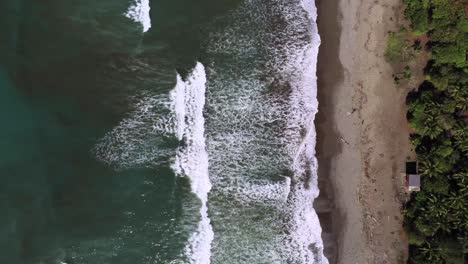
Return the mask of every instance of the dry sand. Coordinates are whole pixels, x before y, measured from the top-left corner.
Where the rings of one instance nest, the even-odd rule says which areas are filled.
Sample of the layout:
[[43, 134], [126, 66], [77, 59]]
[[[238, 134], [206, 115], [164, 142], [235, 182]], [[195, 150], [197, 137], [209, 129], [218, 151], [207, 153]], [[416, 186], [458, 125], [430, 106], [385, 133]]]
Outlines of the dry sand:
[[322, 222], [326, 251], [331, 263], [355, 264], [374, 263], [378, 264], [391, 263], [402, 263], [406, 257], [407, 244], [402, 231], [402, 220], [401, 207], [406, 197], [404, 190], [404, 178], [399, 175], [404, 171], [404, 161], [411, 154], [406, 123], [406, 111], [405, 100], [407, 88], [397, 87], [392, 78], [392, 67], [385, 61], [384, 54], [388, 33], [397, 29], [402, 7], [400, 0], [316, 0], [319, 13], [318, 23], [322, 41], [318, 63], [318, 86], [319, 110], [316, 123], [318, 135], [317, 155], [319, 162], [319, 186], [322, 192], [316, 203], [316, 208]]

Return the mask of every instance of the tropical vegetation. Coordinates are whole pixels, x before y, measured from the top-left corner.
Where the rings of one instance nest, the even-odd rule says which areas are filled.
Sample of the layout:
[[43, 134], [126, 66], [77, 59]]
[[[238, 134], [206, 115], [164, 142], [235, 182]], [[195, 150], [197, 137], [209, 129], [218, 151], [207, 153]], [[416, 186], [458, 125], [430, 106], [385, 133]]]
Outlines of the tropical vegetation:
[[410, 246], [409, 263], [437, 264], [442, 263], [468, 263], [468, 116], [468, 65], [467, 60], [468, 38], [468, 0], [404, 0], [406, 7], [405, 15], [411, 24], [410, 29], [415, 36], [425, 36], [429, 39], [425, 48], [430, 57], [429, 61], [424, 70], [425, 80], [416, 90], [407, 96], [409, 125], [415, 133], [410, 136], [418, 157], [421, 176], [421, 191], [412, 194], [405, 206], [405, 226], [408, 232]]

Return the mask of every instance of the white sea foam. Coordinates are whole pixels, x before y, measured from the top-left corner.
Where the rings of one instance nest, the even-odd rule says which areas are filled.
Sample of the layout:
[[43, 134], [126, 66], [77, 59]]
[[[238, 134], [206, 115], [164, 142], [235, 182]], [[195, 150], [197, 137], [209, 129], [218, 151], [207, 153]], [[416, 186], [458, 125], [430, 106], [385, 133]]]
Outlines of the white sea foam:
[[[302, 49], [297, 50], [299, 56], [290, 58], [295, 59], [294, 65], [296, 69], [301, 69], [300, 75], [291, 80], [292, 92], [290, 96], [291, 101], [292, 115], [289, 116], [288, 121], [290, 125], [300, 124], [305, 130], [305, 134], [296, 151], [293, 158], [293, 168], [300, 181], [307, 184], [298, 184], [294, 185], [294, 190], [291, 190], [292, 195], [289, 201], [291, 218], [289, 225], [288, 224], [292, 239], [290, 243], [292, 252], [299, 259], [307, 260], [304, 263], [328, 263], [328, 260], [322, 255], [323, 243], [321, 237], [321, 230], [318, 218], [313, 208], [313, 199], [317, 197], [319, 193], [317, 186], [317, 162], [315, 156], [315, 146], [316, 134], [314, 124], [314, 118], [317, 111], [318, 103], [316, 97], [316, 60], [320, 43], [320, 39], [316, 23], [316, 8], [314, 2], [310, 0], [303, 0], [301, 3], [308, 16], [311, 23], [313, 37], [310, 43]], [[313, 254], [308, 246], [313, 245], [319, 250]], [[314, 177], [307, 176], [308, 172]]]
[[177, 121], [177, 134], [180, 140], [184, 140], [185, 144], [178, 149], [175, 163], [173, 167], [176, 173], [190, 178], [192, 192], [199, 198], [202, 204], [200, 210], [201, 219], [196, 230], [191, 236], [185, 248], [185, 253], [188, 258], [190, 263], [199, 264], [205, 264], [210, 263], [210, 258], [211, 242], [214, 236], [208, 215], [207, 201], [211, 185], [208, 173], [208, 155], [206, 151], [204, 132], [204, 123], [203, 110], [205, 102], [205, 89], [206, 79], [204, 67], [201, 63], [197, 63], [196, 67], [189, 75], [186, 82], [183, 81], [180, 76], [177, 76], [177, 83], [171, 94], [173, 110]]
[[171, 108], [176, 121], [176, 125], [175, 126], [177, 138], [182, 141], [184, 134], [185, 130], [186, 102], [185, 103], [186, 95], [186, 84], [178, 73], [176, 79], [177, 77], [175, 88], [170, 92], [171, 104]]
[[[315, 129], [313, 123], [318, 104], [316, 98], [316, 71], [315, 67], [319, 42], [316, 24], [316, 10], [312, 0], [251, 0], [245, 2], [224, 20], [228, 21], [226, 28], [207, 30], [207, 60], [214, 58], [207, 66], [208, 81], [205, 86], [206, 79], [204, 66], [199, 63], [184, 82], [179, 75], [173, 90], [166, 96], [151, 96], [141, 101], [133, 112], [99, 142], [96, 152], [101, 159], [116, 166], [130, 167], [151, 164], [163, 157], [176, 156], [174, 171], [191, 179], [192, 192], [201, 200], [200, 221], [184, 249], [190, 263], [313, 263], [329, 263], [323, 255], [320, 225], [312, 204], [319, 192], [317, 185], [317, 162], [315, 158]], [[171, 133], [184, 143], [174, 153], [147, 142]], [[203, 111], [205, 100], [205, 89], [207, 89], [206, 112], [206, 128], [204, 124]], [[219, 227], [213, 232], [209, 218]], [[167, 109], [170, 113], [163, 114], [155, 109]], [[210, 206], [210, 218], [206, 209]]]
[[147, 32], [151, 27], [150, 10], [149, 0], [134, 0], [134, 3], [132, 4], [124, 15], [128, 18], [133, 20], [134, 21], [142, 24], [143, 28], [143, 32]]
[[[211, 185], [208, 173], [208, 156], [205, 145], [203, 108], [205, 104], [206, 77], [204, 66], [198, 63], [185, 81], [177, 74], [175, 87], [166, 95], [158, 95], [146, 96], [136, 104], [135, 109], [112, 130], [101, 139], [95, 147], [94, 152], [100, 160], [113, 166], [118, 169], [146, 166], [153, 166], [158, 165], [158, 161], [166, 161], [175, 155], [175, 161], [172, 167], [177, 175], [188, 177], [191, 182], [191, 191], [201, 200], [200, 214], [201, 218], [194, 233], [190, 237], [184, 250], [189, 263], [198, 264], [205, 264], [210, 263], [211, 242], [214, 236], [208, 215], [207, 201]], [[182, 142], [175, 152], [171, 149], [165, 149], [158, 145], [159, 141], [163, 141], [174, 134]], [[182, 263], [182, 260], [174, 260]]]
[[240, 263], [329, 263], [323, 255], [320, 224], [313, 208], [313, 200], [318, 196], [317, 179], [317, 162], [315, 158], [315, 136], [314, 117], [317, 111], [316, 86], [316, 60], [320, 40], [317, 32], [315, 4], [310, 0], [278, 0], [270, 1], [253, 0], [247, 1], [226, 18], [227, 26], [218, 31], [212, 31], [208, 38], [207, 48], [209, 56], [215, 58], [208, 66], [207, 134], [208, 152], [210, 156], [210, 176], [213, 186], [209, 202], [212, 222], [224, 226], [216, 231], [212, 251], [212, 263], [227, 263], [235, 259]]
[[174, 149], [166, 147], [161, 147], [159, 143], [163, 143], [164, 140], [176, 133], [176, 124], [173, 117], [167, 114], [170, 110], [170, 97], [167, 95], [147, 95], [134, 106], [135, 110], [125, 118], [111, 131], [106, 134], [103, 138], [99, 140], [94, 149], [94, 152], [98, 159], [118, 169], [129, 168], [143, 166], [154, 166], [161, 163], [166, 162], [168, 158], [175, 155]]

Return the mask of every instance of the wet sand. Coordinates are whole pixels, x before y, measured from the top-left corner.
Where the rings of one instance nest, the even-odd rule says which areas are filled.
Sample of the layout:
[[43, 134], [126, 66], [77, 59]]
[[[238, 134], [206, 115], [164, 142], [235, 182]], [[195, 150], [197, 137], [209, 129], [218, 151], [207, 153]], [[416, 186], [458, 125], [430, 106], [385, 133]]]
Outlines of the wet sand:
[[392, 77], [392, 69], [383, 56], [389, 31], [397, 29], [401, 5], [400, 0], [363, 0], [359, 1], [339, 0], [317, 0], [319, 32], [322, 40], [318, 61], [318, 89], [319, 111], [316, 118], [317, 140], [317, 156], [319, 163], [319, 187], [322, 192], [314, 204], [321, 221], [326, 255], [332, 263], [352, 264], [357, 263], [397, 263], [405, 259], [407, 246], [402, 231], [401, 206], [405, 199], [404, 180], [400, 175], [404, 168], [404, 162], [410, 151], [406, 121], [406, 112], [405, 99], [408, 88], [396, 87]]

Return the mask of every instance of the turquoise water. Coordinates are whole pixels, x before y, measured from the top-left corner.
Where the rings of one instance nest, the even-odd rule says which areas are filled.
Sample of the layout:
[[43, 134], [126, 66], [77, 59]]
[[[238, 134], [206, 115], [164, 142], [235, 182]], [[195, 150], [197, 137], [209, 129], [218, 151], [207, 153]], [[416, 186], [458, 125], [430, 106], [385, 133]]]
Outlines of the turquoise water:
[[[311, 206], [314, 197], [318, 194], [316, 188], [302, 187], [317, 183], [308, 170], [315, 171], [313, 127], [308, 125], [316, 110], [314, 79], [306, 86], [309, 92], [301, 95], [302, 84], [297, 83], [309, 65], [302, 56], [318, 45], [314, 24], [300, 1], [182, 0], [149, 0], [151, 28], [144, 34], [142, 24], [124, 16], [135, 2], [124, 0], [3, 0], [0, 4], [0, 89], [0, 169], [3, 182], [0, 186], [0, 263], [22, 264], [51, 263], [83, 264], [128, 263], [206, 263], [214, 263], [322, 263], [320, 229]], [[183, 113], [179, 112], [176, 98], [181, 98]], [[214, 185], [208, 196], [209, 182], [199, 180], [200, 176]], [[316, 54], [310, 51], [311, 65], [315, 63]], [[208, 158], [206, 170], [201, 170], [205, 161], [205, 151]], [[307, 75], [316, 75], [312, 67]], [[310, 101], [296, 101], [300, 96]]]
[[[0, 222], [0, 263], [56, 263], [60, 260], [69, 263], [159, 263], [178, 258], [197, 218], [196, 209], [197, 203], [185, 178], [177, 178], [167, 164], [151, 168], [140, 167], [117, 171], [96, 159], [91, 150], [98, 139], [115, 126], [132, 107], [130, 98], [144, 89], [155, 93], [169, 90], [175, 82], [174, 69], [193, 66], [198, 47], [196, 33], [188, 35], [190, 40], [184, 43], [176, 42], [181, 28], [188, 33], [197, 26], [192, 22], [206, 19], [206, 12], [181, 12], [177, 8], [183, 1], [160, 1], [154, 4], [168, 8], [154, 8], [158, 28], [143, 38], [139, 25], [128, 20], [122, 15], [131, 3], [127, 1], [24, 1], [2, 1], [2, 41], [2, 64], [0, 70], [0, 100], [2, 127], [0, 134], [0, 165], [2, 174], [0, 209], [3, 213]], [[151, 67], [132, 69], [139, 57], [145, 57]], [[174, 20], [170, 19], [175, 13], [179, 17]]]

